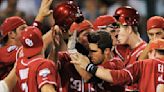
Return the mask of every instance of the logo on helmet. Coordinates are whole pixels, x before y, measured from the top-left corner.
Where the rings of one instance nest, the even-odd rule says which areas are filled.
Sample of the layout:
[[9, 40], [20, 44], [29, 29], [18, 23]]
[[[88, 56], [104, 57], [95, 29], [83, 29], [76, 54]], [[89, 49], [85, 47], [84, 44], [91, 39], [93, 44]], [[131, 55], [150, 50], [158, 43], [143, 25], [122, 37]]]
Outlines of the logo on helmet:
[[25, 39], [25, 44], [29, 46], [30, 47], [32, 47], [34, 45], [32, 40], [31, 40], [28, 38]]

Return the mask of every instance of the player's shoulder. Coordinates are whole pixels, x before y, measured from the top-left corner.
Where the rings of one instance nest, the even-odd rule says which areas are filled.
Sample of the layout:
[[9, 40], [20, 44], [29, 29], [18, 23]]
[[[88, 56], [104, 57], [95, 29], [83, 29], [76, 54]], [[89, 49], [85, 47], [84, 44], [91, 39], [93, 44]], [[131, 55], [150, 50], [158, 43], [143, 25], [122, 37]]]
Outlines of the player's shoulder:
[[11, 45], [9, 46], [2, 46], [0, 49], [0, 53], [8, 52], [9, 53], [13, 51], [16, 51], [18, 48], [19, 47], [15, 45]]
[[164, 60], [160, 59], [146, 59], [142, 61], [144, 65], [145, 64], [159, 64], [160, 63], [164, 64]]
[[41, 59], [40, 60], [42, 66], [47, 66], [45, 65], [50, 66], [52, 66], [50, 65], [55, 66], [55, 63], [51, 60], [43, 58]]

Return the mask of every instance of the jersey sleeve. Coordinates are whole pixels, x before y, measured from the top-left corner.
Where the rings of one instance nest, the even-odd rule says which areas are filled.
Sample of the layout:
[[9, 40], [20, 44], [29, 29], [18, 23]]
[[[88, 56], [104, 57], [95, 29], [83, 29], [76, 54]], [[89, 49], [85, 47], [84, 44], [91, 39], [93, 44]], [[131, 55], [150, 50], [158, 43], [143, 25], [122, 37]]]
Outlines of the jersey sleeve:
[[124, 64], [123, 61], [122, 61], [119, 59], [115, 59], [117, 58], [113, 59], [104, 63], [105, 64], [99, 65], [101, 66], [108, 69], [115, 70], [119, 70], [124, 68]]
[[39, 86], [38, 85], [39, 89], [45, 84], [51, 84], [56, 86], [57, 88], [57, 80], [58, 74], [57, 73], [57, 69], [53, 62], [52, 61], [48, 61], [47, 59], [47, 61], [40, 65], [37, 70], [38, 74], [37, 75], [37, 82]]
[[121, 70], [112, 70], [111, 73], [113, 79], [113, 83], [119, 85], [132, 84], [138, 81], [141, 74], [142, 66], [142, 62], [137, 62], [132, 65], [129, 65], [128, 67]]

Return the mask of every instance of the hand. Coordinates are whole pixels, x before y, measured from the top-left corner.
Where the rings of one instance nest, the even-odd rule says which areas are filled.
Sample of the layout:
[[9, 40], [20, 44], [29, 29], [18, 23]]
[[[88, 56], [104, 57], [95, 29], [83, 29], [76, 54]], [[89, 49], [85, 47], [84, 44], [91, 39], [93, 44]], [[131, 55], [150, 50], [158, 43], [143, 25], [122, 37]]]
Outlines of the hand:
[[62, 31], [60, 30], [59, 26], [55, 25], [55, 26], [51, 28], [52, 32], [53, 43], [54, 43], [56, 49], [59, 49], [61, 45], [64, 40], [63, 39]]
[[35, 20], [41, 22], [44, 18], [45, 17], [50, 15], [51, 13], [52, 15], [53, 10], [49, 10], [51, 4], [53, 0], [42, 0], [40, 8], [37, 16]]
[[87, 65], [90, 63], [90, 59], [89, 61], [88, 57], [85, 56], [77, 52], [78, 53], [74, 53], [70, 54], [71, 60], [72, 60], [71, 63], [79, 65], [81, 68], [86, 69]]
[[68, 45], [68, 50], [73, 50], [77, 48], [75, 48], [77, 36], [77, 31], [74, 31], [73, 35], [70, 37], [69, 38], [68, 43], [67, 47]]

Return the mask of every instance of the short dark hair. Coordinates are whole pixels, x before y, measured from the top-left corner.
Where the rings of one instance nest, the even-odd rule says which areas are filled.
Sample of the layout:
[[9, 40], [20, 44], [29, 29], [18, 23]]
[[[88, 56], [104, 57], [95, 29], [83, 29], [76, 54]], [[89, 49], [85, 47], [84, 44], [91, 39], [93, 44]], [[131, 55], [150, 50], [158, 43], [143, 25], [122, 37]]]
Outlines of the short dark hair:
[[106, 48], [110, 48], [111, 50], [112, 46], [112, 41], [111, 37], [108, 32], [102, 31], [98, 31], [96, 32], [90, 32], [88, 35], [88, 39], [89, 43], [96, 43], [98, 45], [98, 49], [99, 47], [102, 51], [103, 53]]
[[[0, 44], [2, 44], [2, 46], [6, 44], [8, 40], [9, 39], [8, 34], [4, 37], [3, 36], [2, 42], [1, 40]], [[12, 31], [16, 33], [16, 29], [15, 29]]]

